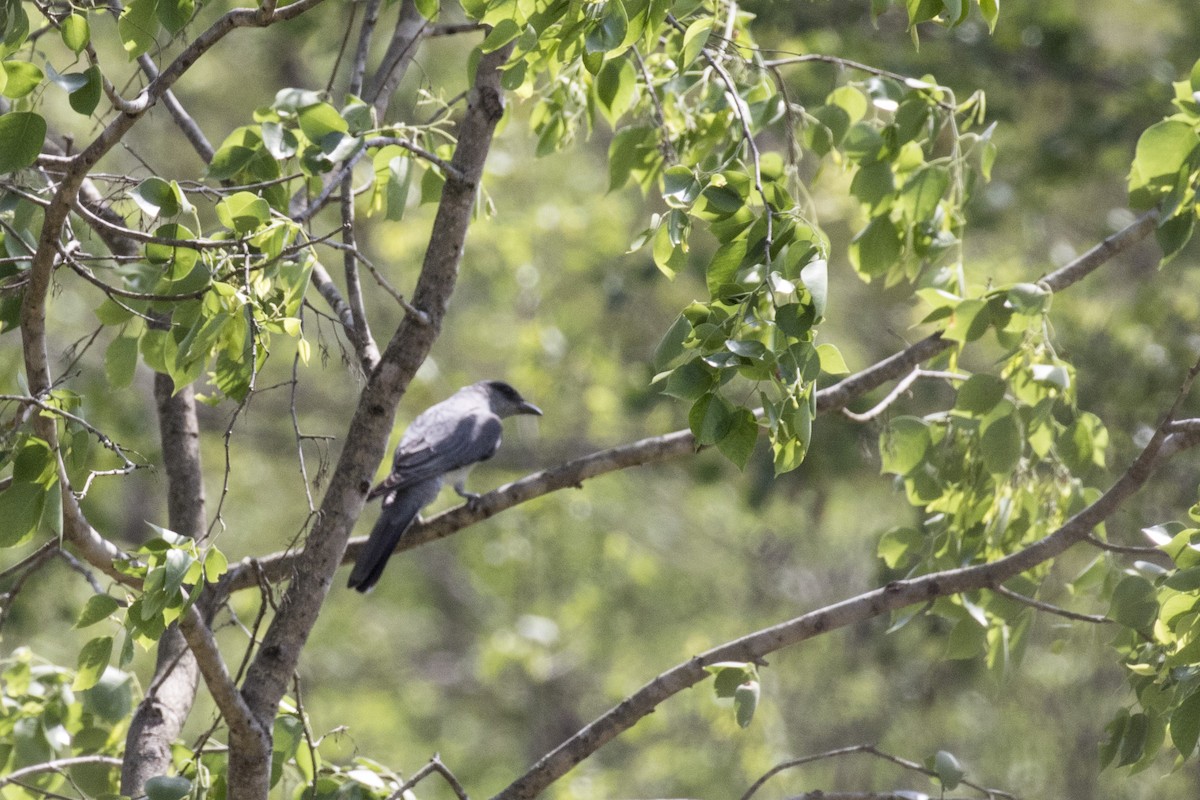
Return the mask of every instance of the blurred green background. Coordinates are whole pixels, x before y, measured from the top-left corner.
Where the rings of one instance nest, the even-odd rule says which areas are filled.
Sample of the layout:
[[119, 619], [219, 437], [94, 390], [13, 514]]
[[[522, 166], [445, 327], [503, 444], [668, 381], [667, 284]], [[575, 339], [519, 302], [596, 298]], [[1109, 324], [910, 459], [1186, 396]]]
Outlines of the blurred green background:
[[[872, 588], [888, 578], [874, 554], [878, 535], [914, 513], [878, 470], [876, 425], [823, 417], [804, 467], [775, 480], [765, 451], [741, 474], [714, 452], [603, 477], [511, 510], [457, 535], [394, 559], [379, 588], [367, 598], [336, 587], [301, 662], [303, 700], [317, 733], [340, 758], [368, 756], [410, 773], [437, 751], [477, 798], [498, 790], [554, 745], [660, 672], [712, 645]], [[782, 759], [865, 742], [918, 761], [943, 748], [958, 755], [972, 780], [1026, 797], [1093, 798], [1195, 797], [1200, 790], [1196, 761], [1173, 773], [1168, 757], [1143, 774], [1098, 770], [1097, 745], [1114, 711], [1131, 700], [1103, 629], [1041, 616], [1021, 664], [1002, 674], [977, 661], [944, 661], [946, 624], [924, 618], [891, 635], [885, 619], [818, 638], [769, 659], [758, 716], [745, 731], [705, 684], [676, 697], [555, 785], [553, 798], [734, 797]], [[481, 492], [533, 470], [686, 424], [686, 407], [651, 391], [649, 356], [680, 307], [705, 291], [699, 251], [690, 270], [667, 282], [645, 252], [625, 252], [657, 204], [631, 189], [607, 194], [607, 126], [563, 153], [536, 159], [525, 107], [517, 103], [492, 152], [486, 188], [496, 212], [474, 224], [446, 331], [400, 407], [396, 436], [416, 413], [469, 381], [506, 378], [546, 411], [544, 419], [511, 421], [500, 456], [472, 474], [471, 488]], [[748, 2], [761, 46], [794, 53], [825, 52], [916, 76], [930, 74], [964, 98], [983, 89], [1000, 153], [991, 184], [977, 193], [966, 238], [967, 271], [973, 282], [1035, 280], [1127, 223], [1123, 184], [1138, 133], [1170, 111], [1171, 86], [1200, 56], [1200, 6], [1189, 0], [1005, 0], [994, 36], [976, 16], [950, 33], [930, 25], [915, 48], [896, 8], [871, 25], [868, 2], [761, 2]], [[1112, 466], [1119, 471], [1200, 348], [1200, 291], [1194, 246], [1157, 273], [1157, 249], [1147, 242], [1053, 301], [1058, 347], [1078, 369], [1080, 406], [1101, 415], [1114, 439]], [[236, 421], [217, 542], [231, 558], [266, 555], [294, 544], [308, 514], [290, 415], [290, 376], [292, 346], [279, 336], [256, 395]], [[230, 36], [205, 67], [179, 84], [178, 94], [216, 144], [283, 86], [324, 87], [348, 9], [331, 5], [257, 38]], [[864, 285], [849, 268], [844, 250], [856, 212], [835, 169], [826, 169], [812, 190], [833, 244], [829, 320], [821, 331], [858, 371], [922, 335], [903, 291]], [[64, 634], [88, 588], [60, 564], [22, 594], [4, 630], [3, 652], [25, 643], [49, 660], [70, 664], [89, 631]], [[360, 386], [332, 325], [310, 312], [305, 322], [315, 355], [294, 400], [303, 433], [341, 437]], [[75, 382], [89, 419], [124, 444], [157, 461], [149, 373], [124, 394], [105, 394], [100, 359], [90, 359]], [[94, 525], [123, 543], [134, 544], [165, 520], [163, 472], [140, 471], [127, 480], [105, 479], [85, 502]], [[938, 789], [890, 764], [856, 755], [776, 777], [758, 796], [828, 790]], [[432, 216], [423, 205], [397, 223], [365, 221], [359, 234], [367, 252], [403, 293], [415, 282]], [[450, 98], [464, 86], [469, 36], [433, 40], [418, 57], [392, 113], [396, 119], [425, 119], [420, 90]], [[1197, 477], [1184, 461], [1109, 523], [1110, 539], [1136, 543], [1139, 527], [1176, 516], [1193, 501]], [[143, 123], [157, 133], [136, 154], [164, 177], [197, 178], [203, 171], [159, 108]], [[210, 510], [221, 498], [231, 404], [201, 409]], [[91, 330], [96, 296], [63, 293], [52, 306], [63, 349]], [[840, 77], [829, 65], [787, 70], [794, 99], [819, 103]], [[376, 336], [386, 337], [400, 314], [386, 292], [371, 290]], [[310, 477], [337, 456], [337, 440], [304, 444]], [[232, 605], [242, 623], [252, 622], [262, 598], [246, 591]], [[230, 623], [219, 634], [235, 664], [247, 637]], [[895, 413], [939, 402], [938, 389], [924, 389]], [[1095, 554], [1078, 552], [1057, 567], [1067, 577]], [[197, 736], [212, 719], [202, 703], [189, 730]], [[1085, 598], [1050, 599], [1099, 613]], [[326, 250], [321, 257], [337, 274], [339, 256]], [[365, 535], [376, 512], [370, 507], [357, 530]], [[421, 797], [451, 796], [430, 783]], [[0, 357], [17, 364], [11, 342]]]

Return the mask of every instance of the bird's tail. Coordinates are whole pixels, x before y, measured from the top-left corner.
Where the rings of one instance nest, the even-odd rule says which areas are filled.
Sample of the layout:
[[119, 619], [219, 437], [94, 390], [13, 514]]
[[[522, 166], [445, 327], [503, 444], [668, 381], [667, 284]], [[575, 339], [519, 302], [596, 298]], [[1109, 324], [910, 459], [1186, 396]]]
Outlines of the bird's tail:
[[413, 522], [423, 505], [429, 502], [425, 492], [409, 490], [395, 492], [390, 496], [385, 496], [382, 511], [364, 547], [358, 556], [348, 582], [349, 587], [365, 593], [377, 583], [387, 563], [403, 534]]

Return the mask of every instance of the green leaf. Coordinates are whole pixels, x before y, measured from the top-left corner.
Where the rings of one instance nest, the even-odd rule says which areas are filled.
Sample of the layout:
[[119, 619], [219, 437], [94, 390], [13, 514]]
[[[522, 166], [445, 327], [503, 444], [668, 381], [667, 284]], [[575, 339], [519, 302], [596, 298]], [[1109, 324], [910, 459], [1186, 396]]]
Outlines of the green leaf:
[[871, 163], [860, 167], [855, 174], [850, 186], [850, 192], [871, 211], [877, 211], [886, 207], [887, 202], [893, 198], [895, 189], [894, 177], [890, 163], [884, 160]]
[[489, 53], [498, 50], [521, 35], [522, 29], [514, 19], [508, 18], [499, 21], [484, 39], [479, 49], [484, 53]]
[[32, 165], [36, 160], [44, 143], [47, 129], [45, 120], [34, 112], [11, 112], [0, 116], [0, 174], [6, 174]]
[[714, 675], [713, 689], [717, 698], [732, 698], [738, 686], [745, 682], [756, 680], [758, 676], [756, 666], [750, 662], [739, 662], [730, 661], [713, 663], [704, 667], [705, 671]]
[[973, 375], [959, 387], [955, 404], [955, 408], [973, 416], [982, 417], [992, 410], [1004, 397], [1006, 386], [1006, 382], [997, 377], [984, 374]]
[[75, 12], [63, 18], [60, 24], [60, 34], [64, 44], [76, 54], [83, 52], [90, 40], [90, 27], [86, 13]]
[[800, 279], [812, 297], [815, 315], [823, 318], [827, 307], [828, 287], [828, 267], [825, 259], [815, 259], [804, 266], [800, 272]]
[[265, 199], [248, 191], [242, 191], [221, 200], [216, 209], [218, 217], [223, 225], [239, 233], [250, 233], [266, 223], [270, 217], [270, 207]]
[[654, 158], [660, 157], [657, 153], [657, 129], [646, 126], [637, 126], [622, 129], [616, 133], [609, 147], [609, 192], [622, 187], [635, 171], [648, 168]]
[[323, 145], [324, 140], [331, 134], [346, 134], [349, 130], [349, 125], [333, 106], [324, 102], [319, 102], [299, 109], [297, 114], [300, 127], [305, 136], [314, 144]]
[[596, 75], [593, 85], [597, 106], [610, 124], [614, 126], [620, 118], [633, 104], [636, 98], [637, 76], [635, 67], [630, 58], [624, 57], [608, 60]]
[[699, 445], [711, 445], [717, 443], [729, 433], [735, 421], [732, 407], [727, 400], [717, 394], [708, 394], [698, 399], [689, 412], [689, 425]]
[[204, 578], [206, 582], [215, 583], [228, 570], [228, 559], [222, 552], [215, 547], [210, 547], [205, 555], [203, 563]]
[[1171, 714], [1169, 726], [1172, 742], [1180, 754], [1185, 759], [1190, 758], [1196, 749], [1197, 743], [1200, 738], [1200, 691], [1193, 691], [1188, 697], [1181, 702]]
[[933, 769], [944, 789], [952, 791], [959, 785], [965, 775], [965, 771], [956, 757], [947, 751], [941, 750], [936, 753], [933, 762]]
[[949, 324], [943, 332], [943, 338], [953, 341], [964, 343], [978, 339], [986, 332], [991, 320], [991, 316], [987, 309], [987, 301], [977, 298], [972, 298], [961, 301], [953, 310]]
[[826, 105], [841, 107], [846, 113], [850, 124], [857, 123], [865, 116], [869, 108], [867, 97], [857, 87], [846, 85], [833, 90], [826, 99]]
[[129, 386], [132, 382], [136, 368], [138, 348], [138, 338], [122, 335], [114, 339], [107, 348], [105, 354], [105, 375], [110, 388], [121, 389]]
[[246, 166], [264, 146], [263, 136], [255, 126], [242, 126], [232, 132], [217, 150], [209, 164], [207, 172], [210, 178], [220, 181], [229, 179]]
[[1157, 616], [1158, 610], [1157, 594], [1154, 585], [1145, 578], [1138, 575], [1126, 575], [1113, 590], [1108, 616], [1120, 624], [1135, 630], [1145, 630], [1153, 623]]
[[1149, 728], [1149, 719], [1143, 712], [1130, 716], [1123, 732], [1117, 766], [1125, 766], [1136, 763], [1141, 759], [1145, 751]]
[[181, 549], [172, 549], [167, 551], [165, 556], [164, 591], [169, 596], [178, 592], [186, 575], [191, 566], [193, 559], [188, 553]]
[[109, 663], [113, 646], [113, 636], [101, 636], [91, 640], [80, 650], [76, 676], [72, 684], [72, 690], [77, 691], [86, 690], [96, 685]]
[[[168, 265], [164, 278], [173, 281], [182, 280], [190, 275], [200, 257], [199, 251], [191, 248], [153, 242], [148, 242], [145, 248], [146, 261], [154, 265]], [[163, 239], [182, 240], [194, 239], [194, 235], [189, 229], [182, 225], [172, 223], [160, 226], [154, 232], [155, 236]]]
[[906, 215], [909, 220], [916, 221], [928, 219], [933, 216], [950, 183], [949, 169], [941, 166], [928, 166], [923, 168], [907, 181], [899, 194], [897, 205]]
[[902, 416], [892, 420], [880, 437], [880, 449], [883, 472], [899, 475], [907, 475], [923, 462], [932, 441], [928, 425], [923, 420], [909, 416]]
[[[83, 710], [101, 719], [114, 724], [126, 719], [132, 710], [133, 704], [132, 677], [128, 674], [112, 668], [103, 671], [98, 682], [91, 688], [82, 692]], [[132, 641], [128, 633], [124, 638], [127, 647]]]
[[742, 728], [748, 727], [752, 720], [760, 698], [760, 685], [758, 681], [749, 681], [738, 686], [734, 695], [735, 718], [738, 725]]
[[118, 21], [118, 31], [123, 47], [131, 61], [144, 53], [154, 45], [159, 26], [155, 11], [157, 0], [133, 0], [125, 8]]
[[740, 469], [744, 470], [754, 450], [758, 438], [759, 426], [752, 412], [744, 408], [739, 408], [734, 411], [732, 423], [727, 434], [717, 442], [718, 450]]
[[882, 535], [877, 546], [877, 554], [885, 563], [889, 569], [898, 569], [909, 560], [910, 554], [918, 552], [924, 538], [920, 532], [910, 527], [897, 527], [889, 530]]
[[686, 353], [683, 344], [684, 340], [690, 335], [692, 328], [691, 322], [680, 313], [662, 338], [657, 346], [652, 359], [652, 363], [656, 372], [663, 372], [677, 365], [677, 360]]
[[734, 240], [719, 247], [713, 256], [706, 270], [706, 282], [711, 297], [718, 297], [721, 287], [734, 282], [738, 268], [742, 263], [746, 255], [748, 244], [745, 238]]
[[1018, 416], [1011, 408], [1010, 412], [984, 421], [981, 430], [980, 446], [982, 451], [984, 467], [993, 475], [1008, 475], [1018, 462], [1023, 452], [1024, 442]]
[[709, 39], [715, 23], [715, 18], [704, 14], [702, 17], [691, 23], [684, 33], [680, 60], [678, 67], [681, 71], [685, 70], [695, 62], [702, 52]]
[[683, 364], [673, 370], [668, 377], [663, 394], [693, 403], [712, 390], [717, 377], [713, 369], [707, 366], [698, 358]]
[[180, 213], [182, 209], [179, 201], [178, 188], [159, 177], [150, 177], [142, 181], [130, 194], [132, 198], [143, 212], [153, 217], [164, 216], [174, 216]]
[[415, 4], [418, 12], [422, 17], [431, 22], [437, 19], [440, 7], [440, 0], [416, 0]]
[[1191, 124], [1177, 120], [1167, 120], [1151, 126], [1140, 136], [1136, 147], [1133, 168], [1146, 178], [1151, 179], [1164, 176], [1175, 176], [1200, 144], [1200, 138]]
[[145, 794], [149, 800], [181, 800], [191, 792], [192, 784], [190, 780], [181, 776], [155, 776], [147, 780], [145, 784]]
[[79, 629], [88, 627], [107, 618], [121, 606], [117, 600], [106, 594], [93, 594], [86, 603], [73, 627]]
[[0, 494], [0, 548], [12, 547], [24, 543], [34, 531], [41, 518], [46, 495], [46, 489], [40, 484], [22, 481], [15, 481]]
[[816, 349], [820, 362], [822, 372], [831, 375], [839, 375], [848, 374], [850, 370], [846, 364], [845, 360], [836, 346], [832, 344], [827, 343], [819, 345]]
[[81, 115], [89, 116], [94, 112], [100, 101], [102, 90], [102, 77], [99, 67], [91, 66], [83, 74], [86, 80], [83, 86], [69, 93], [68, 101], [72, 109]]
[[587, 53], [602, 53], [612, 51], [619, 47], [623, 42], [628, 31], [628, 20], [623, 0], [607, 0], [603, 4], [598, 21], [588, 29], [585, 38], [585, 48]]
[[45, 76], [41, 69], [29, 62], [14, 60], [6, 60], [2, 64], [6, 79], [3, 88], [3, 95], [13, 99], [17, 99], [25, 96], [32, 92], [41, 83]]
[[180, 32], [191, 19], [195, 11], [195, 0], [155, 0], [155, 8], [157, 19], [168, 32], [174, 35]]
[[902, 249], [902, 239], [898, 229], [888, 216], [884, 215], [873, 218], [864, 229], [855, 236], [849, 247], [849, 255], [852, 265], [861, 277], [868, 280], [884, 275], [899, 259]]
[[1160, 223], [1156, 230], [1156, 238], [1163, 253], [1162, 264], [1168, 263], [1173, 257], [1179, 253], [1192, 237], [1196, 215], [1192, 209], [1188, 208], [1182, 212]]
[[995, 28], [998, 18], [1000, 0], [979, 0], [979, 5], [981, 13], [989, 28], [989, 33], [994, 33]]
[[1045, 309], [1051, 297], [1051, 293], [1039, 285], [1031, 283], [1018, 283], [1007, 290], [1007, 301], [1017, 313], [1028, 316], [1040, 315]]

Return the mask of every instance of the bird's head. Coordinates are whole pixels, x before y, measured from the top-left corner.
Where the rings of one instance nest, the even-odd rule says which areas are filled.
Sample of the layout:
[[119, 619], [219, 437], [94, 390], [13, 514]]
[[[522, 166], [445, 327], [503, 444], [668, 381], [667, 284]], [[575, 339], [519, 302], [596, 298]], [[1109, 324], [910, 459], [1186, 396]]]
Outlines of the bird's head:
[[495, 380], [478, 383], [487, 393], [490, 406], [493, 412], [501, 417], [506, 417], [521, 414], [543, 415], [542, 410], [532, 403], [524, 399], [518, 391], [506, 382]]

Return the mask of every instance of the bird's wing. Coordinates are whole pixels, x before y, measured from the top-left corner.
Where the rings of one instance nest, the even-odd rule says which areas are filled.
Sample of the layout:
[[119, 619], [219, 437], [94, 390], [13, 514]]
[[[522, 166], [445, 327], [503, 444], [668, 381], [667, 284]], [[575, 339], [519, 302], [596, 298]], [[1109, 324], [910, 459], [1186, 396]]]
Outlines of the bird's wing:
[[439, 404], [418, 417], [408, 429], [397, 447], [391, 474], [370, 492], [368, 500], [394, 489], [400, 489], [459, 468], [488, 459], [494, 454], [500, 443], [502, 428], [499, 418], [487, 409], [473, 409], [464, 414], [462, 409], [451, 406], [444, 408]]

